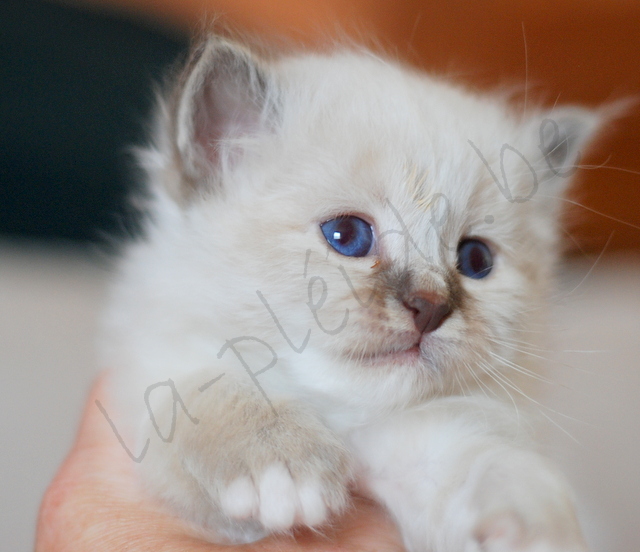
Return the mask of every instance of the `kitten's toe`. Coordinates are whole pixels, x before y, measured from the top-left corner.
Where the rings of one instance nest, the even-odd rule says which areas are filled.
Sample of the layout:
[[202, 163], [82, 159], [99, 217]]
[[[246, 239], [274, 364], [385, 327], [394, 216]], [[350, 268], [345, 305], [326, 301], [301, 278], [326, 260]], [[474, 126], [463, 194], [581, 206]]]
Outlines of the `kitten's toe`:
[[238, 522], [257, 520], [266, 531], [271, 532], [287, 531], [296, 525], [304, 525], [310, 527], [316, 527], [325, 523], [331, 514], [340, 512], [346, 506], [348, 499], [348, 492], [345, 485], [333, 485], [319, 477], [314, 478], [308, 477], [294, 478], [289, 468], [283, 462], [275, 462], [265, 468], [259, 476], [239, 476], [223, 489], [220, 494], [220, 506], [224, 514], [231, 520]]
[[257, 513], [259, 505], [259, 500], [258, 493], [253, 482], [249, 476], [241, 476], [232, 481], [220, 494], [220, 503], [223, 510], [230, 518], [238, 520], [248, 519]]
[[296, 486], [287, 468], [280, 462], [267, 467], [260, 479], [259, 485], [260, 505], [259, 519], [265, 528], [274, 531], [288, 530], [294, 523], [298, 507], [298, 499]]
[[322, 495], [322, 486], [317, 482], [312, 482], [308, 481], [300, 485], [298, 493], [300, 502], [302, 522], [306, 525], [312, 527], [320, 525], [326, 521], [329, 514], [329, 510]]

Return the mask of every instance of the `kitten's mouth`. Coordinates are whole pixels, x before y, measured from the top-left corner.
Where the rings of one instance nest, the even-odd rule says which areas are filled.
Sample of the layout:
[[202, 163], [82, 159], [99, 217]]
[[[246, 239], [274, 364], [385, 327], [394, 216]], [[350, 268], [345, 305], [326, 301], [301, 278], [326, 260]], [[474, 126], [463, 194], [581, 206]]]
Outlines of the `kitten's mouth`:
[[374, 352], [361, 355], [357, 357], [357, 360], [365, 364], [383, 365], [384, 364], [400, 364], [404, 365], [409, 364], [413, 364], [419, 362], [421, 355], [420, 343], [418, 342], [409, 347], [402, 349], [393, 349]]

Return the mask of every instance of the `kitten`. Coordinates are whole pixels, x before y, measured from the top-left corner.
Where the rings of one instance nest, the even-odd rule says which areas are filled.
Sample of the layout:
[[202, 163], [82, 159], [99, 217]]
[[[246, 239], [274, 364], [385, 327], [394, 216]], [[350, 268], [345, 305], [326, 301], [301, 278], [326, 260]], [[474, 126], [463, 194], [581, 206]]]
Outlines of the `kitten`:
[[566, 482], [532, 447], [512, 403], [539, 369], [529, 346], [539, 337], [554, 263], [562, 195], [579, 151], [599, 126], [599, 115], [574, 106], [522, 117], [497, 97], [475, 94], [369, 53], [343, 50], [326, 55], [307, 53], [269, 59], [224, 38], [209, 37], [197, 45], [171, 93], [161, 103], [152, 147], [141, 155], [149, 179], [151, 214], [145, 238], [132, 245], [124, 257], [106, 321], [105, 363], [122, 368], [114, 388], [138, 430], [139, 441], [127, 451], [139, 463], [142, 480], [150, 491], [219, 542], [248, 542], [300, 525], [320, 528], [346, 509], [353, 488], [378, 500], [395, 520], [409, 551], [458, 552], [484, 551], [573, 552], [586, 550]]

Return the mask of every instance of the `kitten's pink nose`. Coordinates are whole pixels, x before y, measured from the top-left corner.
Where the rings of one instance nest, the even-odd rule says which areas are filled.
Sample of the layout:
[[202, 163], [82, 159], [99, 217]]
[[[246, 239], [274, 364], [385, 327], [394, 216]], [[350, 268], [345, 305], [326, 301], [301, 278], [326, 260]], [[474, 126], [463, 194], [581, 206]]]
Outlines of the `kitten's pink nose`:
[[449, 305], [442, 297], [435, 294], [427, 293], [417, 293], [402, 303], [409, 310], [413, 312], [415, 326], [420, 333], [427, 333], [432, 332], [439, 328], [451, 311]]

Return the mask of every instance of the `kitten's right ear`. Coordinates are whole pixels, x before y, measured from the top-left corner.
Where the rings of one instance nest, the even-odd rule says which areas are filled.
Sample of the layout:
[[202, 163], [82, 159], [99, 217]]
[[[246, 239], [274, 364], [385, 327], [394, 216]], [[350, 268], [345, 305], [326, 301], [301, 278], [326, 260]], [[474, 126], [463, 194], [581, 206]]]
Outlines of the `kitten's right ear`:
[[179, 193], [183, 199], [195, 192], [213, 188], [219, 184], [225, 167], [241, 154], [240, 139], [257, 134], [268, 129], [270, 120], [275, 115], [271, 100], [273, 85], [270, 81], [264, 64], [243, 46], [219, 37], [209, 37], [195, 47], [180, 81], [177, 93], [174, 99], [172, 118], [172, 133], [174, 153], [182, 176]]

